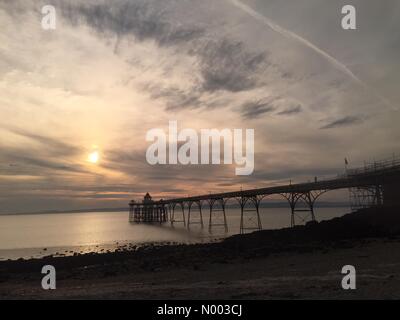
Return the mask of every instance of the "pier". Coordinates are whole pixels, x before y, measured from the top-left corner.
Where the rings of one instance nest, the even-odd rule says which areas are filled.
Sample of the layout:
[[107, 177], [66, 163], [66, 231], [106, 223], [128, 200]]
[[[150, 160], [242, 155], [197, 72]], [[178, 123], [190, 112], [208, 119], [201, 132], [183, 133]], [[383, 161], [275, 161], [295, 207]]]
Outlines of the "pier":
[[345, 170], [346, 172], [333, 178], [322, 180], [315, 178], [313, 182], [302, 183], [220, 193], [212, 193], [203, 195], [153, 201], [148, 193], [142, 202], [130, 201], [129, 221], [137, 223], [164, 223], [168, 222], [172, 225], [180, 223], [189, 228], [194, 224], [199, 224], [203, 229], [206, 225], [205, 216], [207, 216], [207, 226], [209, 231], [218, 226], [228, 231], [227, 201], [234, 199], [241, 210], [240, 227], [240, 234], [253, 230], [262, 230], [260, 215], [260, 203], [270, 195], [279, 195], [288, 202], [291, 218], [291, 226], [296, 227], [296, 217], [300, 217], [304, 221], [316, 221], [315, 212], [315, 202], [324, 194], [333, 190], [348, 189], [350, 194], [351, 206], [354, 211], [358, 209], [375, 206], [392, 206], [399, 205], [400, 199], [400, 159], [393, 159], [372, 163], [361, 168]]

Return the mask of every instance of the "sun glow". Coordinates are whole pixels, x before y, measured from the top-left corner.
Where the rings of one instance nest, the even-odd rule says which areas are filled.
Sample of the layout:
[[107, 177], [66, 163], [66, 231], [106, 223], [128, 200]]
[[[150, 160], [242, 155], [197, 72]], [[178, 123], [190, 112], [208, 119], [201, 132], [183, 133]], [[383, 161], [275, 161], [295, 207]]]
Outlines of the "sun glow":
[[97, 151], [93, 151], [95, 152], [90, 153], [88, 157], [88, 161], [91, 163], [96, 164], [99, 162], [99, 157], [100, 159], [99, 152]]

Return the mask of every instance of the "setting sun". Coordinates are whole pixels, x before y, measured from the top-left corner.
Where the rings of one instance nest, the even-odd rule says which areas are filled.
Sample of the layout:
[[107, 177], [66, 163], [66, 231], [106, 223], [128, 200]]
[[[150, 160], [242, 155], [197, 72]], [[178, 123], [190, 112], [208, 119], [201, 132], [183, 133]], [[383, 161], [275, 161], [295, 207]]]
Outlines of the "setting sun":
[[97, 151], [93, 151], [95, 152], [90, 153], [88, 157], [88, 161], [94, 164], [98, 163], [99, 159], [99, 152]]

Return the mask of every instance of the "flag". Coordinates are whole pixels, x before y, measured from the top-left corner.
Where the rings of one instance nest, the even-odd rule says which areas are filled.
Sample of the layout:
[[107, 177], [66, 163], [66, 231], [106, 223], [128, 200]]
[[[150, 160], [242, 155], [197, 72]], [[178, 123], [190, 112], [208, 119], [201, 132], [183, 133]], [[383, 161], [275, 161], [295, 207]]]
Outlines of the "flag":
[[345, 165], [346, 165], [350, 164], [348, 163], [348, 159], [347, 158], [343, 159], [345, 160]]

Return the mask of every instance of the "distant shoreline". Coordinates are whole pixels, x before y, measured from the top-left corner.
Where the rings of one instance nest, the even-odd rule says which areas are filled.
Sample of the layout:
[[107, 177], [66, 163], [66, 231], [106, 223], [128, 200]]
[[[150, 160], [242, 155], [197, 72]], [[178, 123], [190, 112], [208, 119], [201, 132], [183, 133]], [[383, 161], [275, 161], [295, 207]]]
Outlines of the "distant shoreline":
[[128, 212], [130, 210], [127, 208], [101, 208], [97, 209], [86, 209], [72, 210], [68, 210], [62, 211], [52, 210], [33, 212], [27, 212], [7, 213], [0, 213], [0, 216], [7, 216], [14, 215], [12, 216], [19, 215], [31, 215], [52, 214], [64, 214], [85, 213], [92, 213], [113, 212], [124, 212], [124, 211]]

